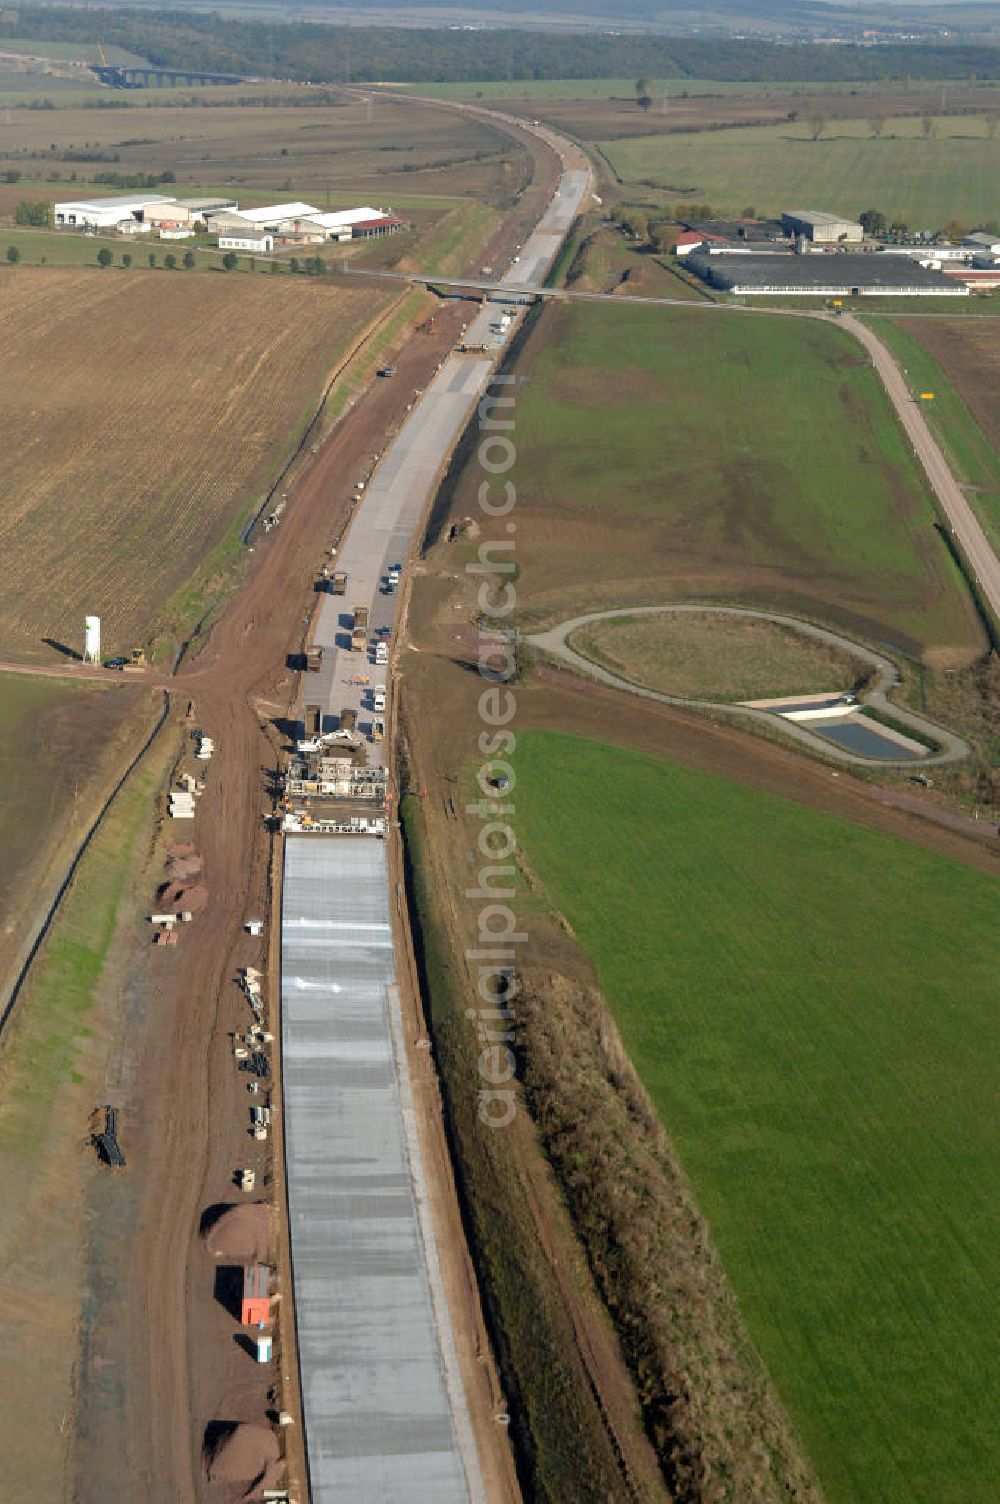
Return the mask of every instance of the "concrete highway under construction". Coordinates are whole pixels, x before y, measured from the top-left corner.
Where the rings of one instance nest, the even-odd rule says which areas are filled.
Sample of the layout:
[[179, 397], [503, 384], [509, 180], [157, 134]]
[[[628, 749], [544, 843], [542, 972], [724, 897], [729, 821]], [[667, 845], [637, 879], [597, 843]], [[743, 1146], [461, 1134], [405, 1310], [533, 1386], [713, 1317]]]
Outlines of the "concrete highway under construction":
[[[446, 1013], [425, 1018], [418, 968], [449, 965], [447, 1008], [464, 1011], [459, 955], [468, 912], [453, 902], [474, 856], [455, 806], [455, 747], [483, 685], [468, 671], [473, 588], [450, 589], [470, 552], [457, 502], [424, 566], [414, 564], [449, 459], [496, 416], [497, 370], [540, 297], [609, 297], [544, 287], [561, 247], [595, 197], [584, 151], [548, 128], [477, 106], [436, 100], [432, 108], [502, 124], [534, 160], [524, 195], [475, 258], [494, 263], [488, 284], [406, 272], [405, 279], [477, 295], [434, 300], [363, 269], [351, 273], [352, 296], [370, 277], [378, 306], [337, 416], [291, 471], [279, 526], [251, 538], [246, 573], [172, 668], [151, 663], [133, 682], [162, 693], [164, 735], [148, 742], [72, 852], [72, 864], [32, 935], [18, 982], [29, 976], [64, 897], [87, 892], [76, 867], [111, 850], [117, 824], [160, 788], [149, 852], [136, 835], [126, 895], [75, 1085], [122, 1113], [91, 1125], [116, 1134], [129, 1174], [94, 1173], [77, 1148], [81, 1126], [60, 1100], [52, 1143], [77, 1155], [30, 1167], [55, 1210], [29, 1231], [37, 1249], [25, 1289], [33, 1303], [10, 1361], [26, 1394], [5, 1421], [17, 1453], [16, 1488], [51, 1496], [57, 1466], [79, 1501], [143, 1498], [151, 1503], [256, 1497], [316, 1504], [513, 1504], [542, 1488], [569, 1498], [545, 1470], [558, 1446], [574, 1447], [574, 1478], [597, 1478], [580, 1438], [607, 1443], [614, 1481], [600, 1497], [655, 1496], [661, 1474], [605, 1303], [587, 1273], [551, 1163], [492, 1135], [487, 1156], [461, 1120], [449, 1046], [473, 1047]], [[812, 743], [823, 759], [793, 758], [779, 738], [810, 745], [788, 702], [755, 702], [729, 711], [628, 682], [574, 655], [572, 631], [620, 611], [751, 614], [750, 608], [598, 600], [528, 643], [550, 660], [525, 686], [526, 725], [564, 730], [582, 718], [611, 744], [624, 720], [639, 749], [920, 843], [987, 868], [994, 833], [933, 795], [848, 777], [859, 752]], [[986, 613], [1000, 618], [1000, 562], [899, 368], [873, 332], [845, 313], [836, 324], [862, 344], [849, 358], [871, 362], [934, 489], [956, 553]], [[892, 715], [896, 747], [909, 729], [942, 749], [912, 741], [898, 770], [968, 758], [967, 744], [889, 701], [895, 663], [871, 652], [868, 702]], [[202, 914], [150, 953], [140, 906], [187, 862], [211, 880]], [[191, 753], [195, 731], [214, 740], [215, 755], [189, 826], [170, 826], [163, 811], [179, 773], [168, 737]], [[0, 664], [0, 670], [121, 688], [121, 673], [63, 661]], [[273, 1272], [268, 1321], [241, 1320], [240, 1284], [250, 1257]], [[410, 938], [406, 857], [417, 867], [435, 927]], [[66, 1358], [58, 1387], [28, 1384], [29, 1345]], [[275, 1469], [275, 1493], [246, 1462], [246, 1483], [224, 1475], [242, 1448]], [[405, 853], [398, 818], [399, 780], [426, 843]], [[563, 1424], [550, 1380], [588, 1408], [576, 1432]], [[745, 321], [754, 310], [705, 301], [683, 306]], [[547, 335], [545, 313], [524, 342], [526, 372]], [[229, 1246], [216, 1230], [243, 1217], [255, 1236]], [[812, 627], [813, 641], [850, 655], [853, 643]], [[35, 1204], [12, 1195], [22, 1238]], [[771, 318], [830, 318], [811, 309], [768, 310]], [[84, 1229], [73, 1265], [56, 1253]], [[412, 574], [425, 567], [413, 612], [407, 623]], [[251, 971], [264, 1001], [247, 1013]], [[496, 1219], [483, 1235], [484, 1184]]]
[[[309, 834], [286, 837], [281, 928], [282, 1050], [289, 1222], [307, 1466], [313, 1504], [405, 1499], [447, 1504], [488, 1498], [456, 1358], [409, 1093], [406, 1052], [402, 1034], [387, 842], [372, 836]], [[452, 450], [473, 413], [517, 320], [498, 336], [498, 304], [487, 300], [465, 333], [464, 345], [484, 347], [476, 354], [455, 352], [444, 361], [362, 491], [335, 566], [347, 576], [345, 595], [322, 595], [311, 641], [323, 650], [322, 669], [306, 676], [303, 700], [321, 707], [325, 726], [353, 710], [360, 731], [368, 734], [375, 680], [384, 685], [392, 714], [392, 651], [388, 667], [370, 668], [367, 650], [351, 650], [351, 625], [357, 607], [367, 608], [369, 633], [394, 629], [399, 596], [382, 587], [390, 566], [405, 563]], [[590, 187], [590, 175], [570, 144], [552, 141], [565, 168], [548, 208], [508, 274], [510, 284], [540, 286]], [[387, 743], [371, 741], [367, 752], [378, 761]], [[390, 817], [388, 843], [397, 839]]]

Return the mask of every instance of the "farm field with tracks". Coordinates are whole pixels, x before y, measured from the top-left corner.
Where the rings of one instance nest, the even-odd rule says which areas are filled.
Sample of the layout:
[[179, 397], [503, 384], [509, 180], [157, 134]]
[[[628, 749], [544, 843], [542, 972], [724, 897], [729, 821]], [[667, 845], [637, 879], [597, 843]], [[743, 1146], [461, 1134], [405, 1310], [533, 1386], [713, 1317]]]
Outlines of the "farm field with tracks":
[[149, 691], [134, 682], [108, 686], [0, 674], [0, 849], [5, 854], [0, 875], [0, 911], [4, 922], [0, 937], [0, 996], [5, 995], [11, 967], [24, 940], [28, 918], [40, 919], [49, 864], [79, 842], [116, 777], [155, 722], [157, 707]]
[[[516, 452], [518, 595], [526, 622], [552, 624], [581, 610], [699, 598], [759, 605], [830, 620], [848, 631], [939, 662], [966, 663], [981, 651], [984, 638], [964, 585], [937, 530], [929, 491], [861, 348], [836, 327], [807, 320], [678, 309], [649, 310], [622, 306], [564, 308], [542, 314], [518, 362], [518, 374], [531, 378], [519, 388], [515, 412]], [[453, 515], [474, 514], [480, 473], [472, 467], [460, 475], [448, 500]]]
[[625, 1042], [692, 1181], [750, 1330], [833, 1504], [990, 1504], [998, 1459], [992, 1418], [999, 1398], [993, 1366], [1000, 1182], [994, 1146], [997, 1127], [992, 963], [986, 938], [995, 928], [997, 881], [907, 843], [693, 769], [576, 737], [529, 730], [516, 750], [519, 839], [548, 896], [593, 961]]
[[77, 646], [85, 612], [101, 615], [109, 654], [149, 641], [159, 631], [175, 643], [205, 605], [199, 590], [235, 556], [240, 526], [292, 450], [338, 360], [389, 298], [362, 288], [335, 289], [301, 279], [182, 273], [17, 268], [0, 273], [0, 379], [6, 462], [0, 484], [0, 621], [10, 655], [32, 660], [52, 656], [43, 638]]
[[967, 485], [969, 498], [992, 537], [994, 548], [1000, 550], [1000, 351], [995, 333], [978, 318], [878, 318], [871, 323], [904, 368], [912, 391], [934, 391], [934, 400], [925, 407], [926, 415], [958, 478]]

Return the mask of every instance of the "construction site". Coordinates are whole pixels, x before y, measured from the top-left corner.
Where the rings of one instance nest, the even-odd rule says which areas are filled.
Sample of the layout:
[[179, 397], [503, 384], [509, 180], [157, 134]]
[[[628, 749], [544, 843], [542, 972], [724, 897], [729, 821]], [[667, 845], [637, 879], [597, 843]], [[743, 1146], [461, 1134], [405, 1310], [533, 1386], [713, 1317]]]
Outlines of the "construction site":
[[[158, 1477], [156, 1498], [295, 1500], [414, 1498], [437, 1501], [517, 1497], [505, 1402], [493, 1365], [453, 1193], [402, 907], [392, 740], [397, 633], [407, 599], [413, 545], [447, 458], [473, 412], [493, 365], [482, 348], [463, 351], [469, 310], [456, 302], [423, 321], [423, 337], [392, 350], [394, 380], [377, 381], [307, 469], [290, 506], [275, 519], [250, 580], [213, 627], [209, 641], [173, 676], [130, 656], [118, 665], [185, 696], [171, 722], [179, 737], [157, 797], [157, 834], [137, 882], [130, 969], [153, 943], [155, 987], [164, 1000], [156, 1034], [126, 1033], [116, 1083], [93, 1118], [92, 1252], [105, 1292], [87, 1327], [77, 1465], [92, 1498], [116, 1485], [115, 1454], [125, 1431], [133, 1474]], [[125, 1279], [125, 1248], [185, 1313], [181, 1327]], [[471, 327], [483, 347], [497, 313], [485, 302]], [[189, 1386], [182, 1411], [164, 1401], [182, 1367]], [[180, 1135], [197, 1150], [182, 1167], [170, 1148]], [[137, 1322], [150, 1363], [135, 1363]], [[139, 1235], [114, 1238], [124, 1215]], [[562, 238], [550, 230], [538, 266]], [[90, 672], [106, 674], [96, 641]], [[342, 475], [361, 477], [345, 495]], [[164, 1054], [164, 1030], [178, 1048]]]

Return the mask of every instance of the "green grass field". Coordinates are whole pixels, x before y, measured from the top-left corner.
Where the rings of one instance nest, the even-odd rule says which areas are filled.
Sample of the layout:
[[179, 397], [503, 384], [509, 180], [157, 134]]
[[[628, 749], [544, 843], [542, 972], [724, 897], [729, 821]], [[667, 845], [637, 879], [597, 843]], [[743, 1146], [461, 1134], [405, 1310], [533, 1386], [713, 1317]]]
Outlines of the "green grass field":
[[[636, 79], [619, 78], [499, 80], [404, 85], [413, 92], [431, 98], [485, 99], [517, 100], [634, 98]], [[776, 94], [831, 91], [844, 92], [848, 87], [859, 93], [875, 93], [881, 88], [881, 84], [867, 84], [780, 82], [757, 83], [677, 78], [653, 80], [653, 98], [660, 99], [665, 89], [669, 97], [724, 94]]]
[[846, 652], [798, 631], [761, 619], [683, 612], [609, 617], [589, 623], [571, 635], [571, 647], [621, 677], [666, 694], [731, 702], [775, 696], [851, 690], [868, 671], [868, 666]]
[[1000, 1037], [992, 950], [1000, 889], [995, 881], [909, 845], [700, 772], [561, 734], [530, 732], [518, 739], [517, 831], [532, 865], [594, 963], [628, 1048], [690, 1176], [753, 1337], [801, 1434], [832, 1504], [994, 1504], [1000, 1467], [997, 1287], [1000, 1271], [1000, 1096], [996, 1068]]
[[602, 143], [601, 150], [625, 182], [654, 181], [679, 200], [694, 199], [728, 215], [752, 205], [759, 214], [777, 214], [786, 209], [812, 206], [819, 193], [824, 207], [852, 215], [872, 206], [916, 229], [937, 229], [954, 218], [967, 227], [995, 217], [1000, 188], [1000, 145], [987, 134], [986, 117], [938, 118], [933, 135], [925, 139], [920, 118], [888, 119], [881, 138], [872, 137], [866, 120], [832, 120], [819, 140], [812, 141], [808, 122], [697, 133], [624, 138]]
[[[51, 59], [57, 61], [79, 61], [87, 63], [98, 63], [100, 59], [98, 43], [58, 42], [32, 39], [4, 38], [0, 42], [0, 52]], [[109, 44], [103, 49], [108, 64], [123, 63], [139, 66], [148, 66], [148, 60], [115, 44]]]
[[758, 605], [766, 599], [911, 646], [945, 645], [977, 652], [983, 641], [966, 590], [935, 528], [929, 491], [861, 348], [839, 328], [803, 319], [697, 310], [578, 305], [547, 313], [520, 369], [529, 378], [517, 396], [515, 481], [519, 497], [518, 548], [522, 607], [546, 609], [591, 599], [614, 606], [716, 593]]
[[[183, 256], [189, 249], [195, 253], [195, 269], [221, 269], [222, 252], [199, 248], [193, 240], [164, 241], [144, 235], [132, 238], [95, 236], [49, 230], [5, 226], [0, 228], [0, 260], [5, 260], [8, 247], [15, 246], [20, 254], [20, 262], [26, 266], [98, 266], [98, 253], [103, 248], [112, 252], [113, 266], [122, 269], [122, 255], [130, 255], [132, 268], [149, 269], [149, 255], [155, 256], [155, 266], [163, 268], [166, 254], [173, 254], [178, 269], [183, 270]], [[241, 270], [249, 265], [249, 258], [241, 254], [238, 261]]]
[[923, 407], [928, 422], [959, 480], [969, 487], [969, 499], [989, 533], [996, 549], [1000, 551], [1000, 456], [935, 360], [907, 327], [888, 318], [874, 318], [869, 321], [903, 367], [913, 393], [932, 391], [936, 397]]

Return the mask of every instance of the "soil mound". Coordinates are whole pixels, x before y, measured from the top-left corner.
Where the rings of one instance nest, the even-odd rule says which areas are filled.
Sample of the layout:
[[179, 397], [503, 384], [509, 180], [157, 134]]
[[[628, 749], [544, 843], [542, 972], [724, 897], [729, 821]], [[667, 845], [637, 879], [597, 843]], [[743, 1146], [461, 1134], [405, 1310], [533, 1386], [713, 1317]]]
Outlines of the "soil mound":
[[165, 867], [168, 878], [175, 882], [189, 881], [200, 876], [203, 866], [203, 860], [196, 852], [190, 850], [185, 852], [172, 853], [168, 856]]
[[209, 890], [205, 884], [198, 883], [187, 886], [183, 883], [175, 882], [166, 886], [162, 891], [160, 897], [161, 906], [165, 909], [198, 912], [206, 907], [209, 897]]
[[479, 536], [480, 532], [479, 524], [469, 515], [452, 523], [449, 529], [447, 537], [450, 543], [464, 538], [475, 538]]
[[271, 1234], [269, 1208], [266, 1203], [236, 1204], [226, 1209], [203, 1234], [203, 1240], [210, 1254], [217, 1260], [233, 1263], [268, 1262]]
[[265, 1426], [241, 1423], [226, 1432], [210, 1451], [206, 1446], [206, 1470], [210, 1481], [247, 1485], [244, 1499], [274, 1482], [281, 1474], [279, 1442], [273, 1431]]

